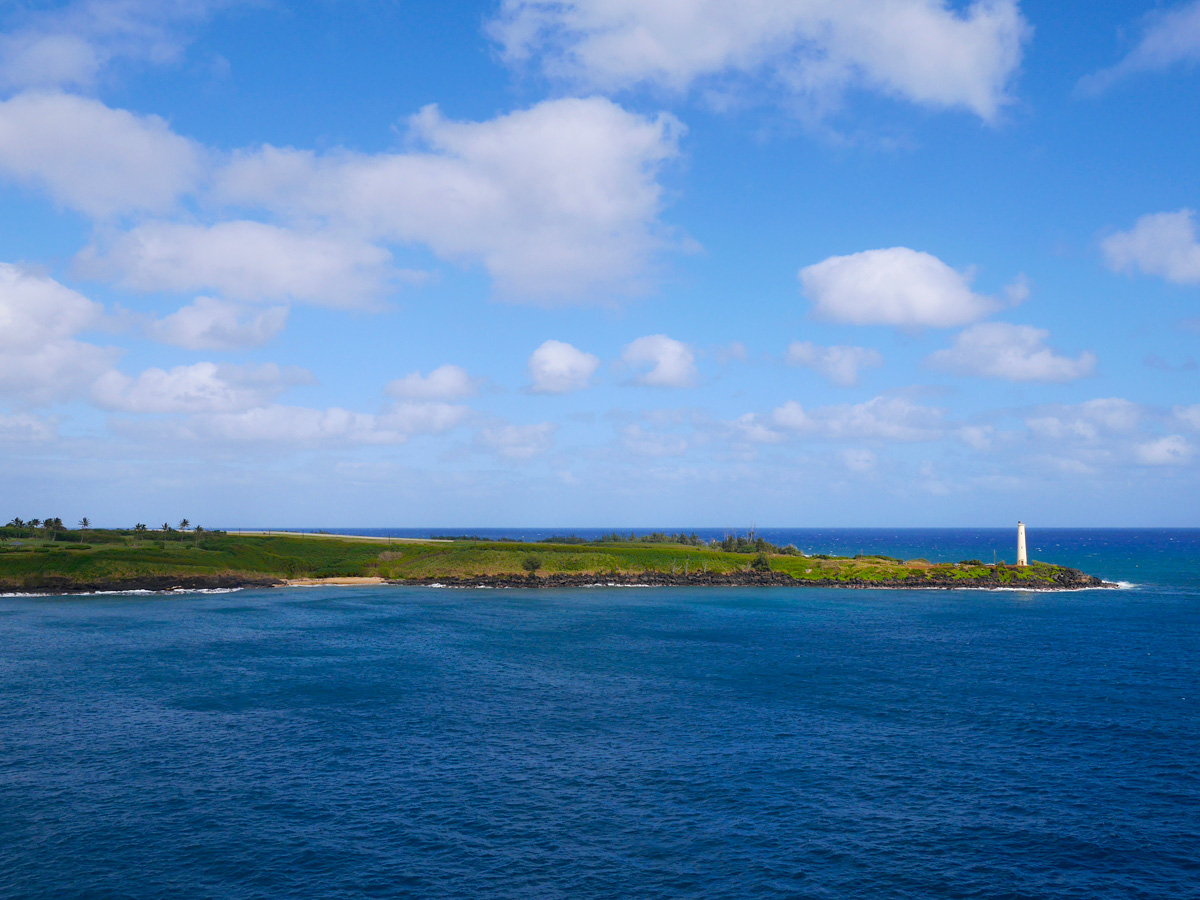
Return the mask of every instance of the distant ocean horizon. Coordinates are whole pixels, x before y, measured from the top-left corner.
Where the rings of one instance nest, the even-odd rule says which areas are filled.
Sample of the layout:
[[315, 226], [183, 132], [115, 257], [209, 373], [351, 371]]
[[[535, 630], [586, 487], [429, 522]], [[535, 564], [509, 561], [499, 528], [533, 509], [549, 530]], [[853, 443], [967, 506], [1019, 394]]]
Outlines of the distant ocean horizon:
[[[192, 897], [298, 900], [510, 898], [772, 900], [849, 897], [895, 900], [932, 897], [1119, 900], [1200, 897], [1200, 776], [1200, 529], [1029, 529], [1030, 554], [1124, 583], [1126, 589], [1071, 592], [870, 590], [738, 587], [451, 590], [395, 585], [298, 587], [164, 596], [0, 597], [0, 897], [13, 900]], [[813, 552], [874, 553], [935, 559], [1014, 557], [1015, 529], [759, 529], [764, 538]], [[324, 529], [396, 538], [460, 532], [532, 540], [567, 532], [590, 537], [613, 529]]]

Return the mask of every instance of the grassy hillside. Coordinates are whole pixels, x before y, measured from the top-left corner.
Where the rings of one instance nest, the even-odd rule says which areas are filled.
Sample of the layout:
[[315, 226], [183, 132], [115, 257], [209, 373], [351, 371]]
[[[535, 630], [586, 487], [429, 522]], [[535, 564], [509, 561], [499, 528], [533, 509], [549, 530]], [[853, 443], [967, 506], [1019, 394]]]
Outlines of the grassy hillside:
[[976, 561], [932, 564], [923, 560], [903, 561], [886, 557], [809, 557], [777, 552], [731, 552], [676, 543], [623, 541], [609, 543], [563, 544], [458, 540], [446, 542], [394, 542], [321, 536], [246, 535], [215, 532], [200, 534], [112, 531], [60, 532], [51, 541], [42, 536], [13, 538], [0, 528], [0, 587], [20, 590], [65, 583], [117, 585], [153, 576], [202, 577], [315, 578], [376, 576], [388, 579], [443, 580], [569, 576], [635, 576], [648, 573], [676, 576], [723, 575], [758, 572], [781, 573], [803, 582], [988, 582], [1016, 585], [1051, 580], [1062, 568], [1036, 562], [1025, 568], [985, 565]]

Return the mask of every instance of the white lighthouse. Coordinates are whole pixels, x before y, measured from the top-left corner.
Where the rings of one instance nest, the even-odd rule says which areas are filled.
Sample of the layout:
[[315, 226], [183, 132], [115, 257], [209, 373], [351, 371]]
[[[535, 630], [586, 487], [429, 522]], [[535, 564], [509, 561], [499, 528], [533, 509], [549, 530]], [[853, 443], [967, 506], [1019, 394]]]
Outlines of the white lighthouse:
[[1024, 523], [1019, 521], [1017, 528], [1017, 552], [1016, 565], [1020, 567], [1028, 566], [1028, 562], [1025, 527]]

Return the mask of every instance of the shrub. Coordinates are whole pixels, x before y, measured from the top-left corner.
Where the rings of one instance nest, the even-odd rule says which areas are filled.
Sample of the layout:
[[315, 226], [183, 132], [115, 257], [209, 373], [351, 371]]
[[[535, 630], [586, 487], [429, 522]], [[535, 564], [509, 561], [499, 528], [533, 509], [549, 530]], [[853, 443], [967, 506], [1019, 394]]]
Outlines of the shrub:
[[751, 564], [751, 568], [755, 571], [762, 572], [769, 572], [771, 569], [769, 558], [764, 552], [759, 552], [755, 557]]
[[522, 566], [528, 573], [533, 574], [541, 568], [542, 564], [540, 557], [531, 554], [525, 557], [522, 562]]

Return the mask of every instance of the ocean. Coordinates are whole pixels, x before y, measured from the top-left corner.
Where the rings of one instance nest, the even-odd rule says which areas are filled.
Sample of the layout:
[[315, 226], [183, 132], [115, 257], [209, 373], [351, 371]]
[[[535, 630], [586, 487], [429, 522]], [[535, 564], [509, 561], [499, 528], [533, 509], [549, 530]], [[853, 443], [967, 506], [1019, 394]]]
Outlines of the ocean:
[[[735, 588], [460, 590], [386, 586], [297, 588], [163, 596], [0, 597], [0, 898], [1157, 898], [1200, 898], [1200, 530], [1029, 530], [1030, 555], [1122, 582], [1122, 589], [1063, 593]], [[815, 552], [873, 552], [932, 559], [1013, 558], [1015, 530], [762, 530], [764, 538]], [[496, 533], [534, 540], [556, 530]]]

